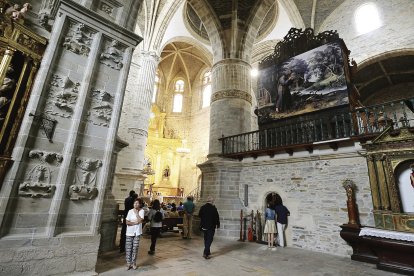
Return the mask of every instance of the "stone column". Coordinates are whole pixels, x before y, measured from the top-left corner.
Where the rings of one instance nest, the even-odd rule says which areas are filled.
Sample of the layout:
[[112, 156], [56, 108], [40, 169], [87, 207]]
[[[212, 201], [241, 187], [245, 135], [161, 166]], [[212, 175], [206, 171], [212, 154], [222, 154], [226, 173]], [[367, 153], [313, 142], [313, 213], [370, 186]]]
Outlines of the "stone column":
[[[124, 178], [124, 183], [129, 182], [127, 189], [129, 190], [134, 188], [134, 182], [132, 181], [134, 177], [142, 177], [141, 173], [144, 163], [145, 146], [147, 142], [149, 119], [151, 107], [151, 102], [155, 79], [156, 71], [159, 60], [158, 55], [153, 51], [141, 51], [133, 61], [127, 84], [127, 93], [123, 108], [126, 111], [121, 118], [121, 137], [126, 140], [129, 144], [128, 150], [123, 151], [119, 154], [116, 172], [117, 178]], [[116, 195], [119, 200], [127, 195]]]
[[217, 155], [221, 153], [221, 142], [217, 140], [223, 136], [228, 136], [251, 131], [251, 106], [252, 102], [251, 89], [251, 78], [250, 73], [251, 67], [249, 63], [239, 59], [225, 59], [216, 63], [212, 69], [212, 93], [210, 117], [210, 132], [209, 155]]

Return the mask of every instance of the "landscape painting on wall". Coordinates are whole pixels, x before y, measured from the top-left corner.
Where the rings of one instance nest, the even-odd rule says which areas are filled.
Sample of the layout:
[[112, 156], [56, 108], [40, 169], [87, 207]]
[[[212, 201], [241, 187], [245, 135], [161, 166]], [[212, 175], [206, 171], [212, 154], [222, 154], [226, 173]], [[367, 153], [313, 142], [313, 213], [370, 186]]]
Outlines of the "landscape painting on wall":
[[258, 106], [259, 122], [263, 123], [288, 117], [316, 111], [337, 106], [345, 105], [349, 103], [347, 84], [344, 66], [344, 55], [340, 44], [336, 43], [328, 43], [299, 55], [288, 59], [282, 63], [264, 68], [259, 71], [258, 88], [256, 94]]

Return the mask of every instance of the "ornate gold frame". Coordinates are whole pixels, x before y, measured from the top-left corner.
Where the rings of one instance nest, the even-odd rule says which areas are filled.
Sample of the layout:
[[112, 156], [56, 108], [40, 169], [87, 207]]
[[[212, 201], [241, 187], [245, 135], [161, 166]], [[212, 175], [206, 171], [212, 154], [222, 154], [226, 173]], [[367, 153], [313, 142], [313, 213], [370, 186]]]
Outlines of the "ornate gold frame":
[[5, 175], [12, 162], [11, 155], [23, 117], [30, 94], [31, 87], [47, 43], [46, 38], [40, 36], [31, 31], [23, 23], [20, 19], [21, 23], [11, 20], [6, 13], [7, 8], [11, 6], [6, 0], [0, 0], [0, 87], [3, 83], [9, 66], [15, 62], [18, 57], [20, 60], [18, 68], [13, 68], [16, 82], [15, 88], [11, 98], [7, 104], [2, 107], [4, 116], [0, 125], [0, 183], [2, 183]]
[[402, 208], [398, 185], [395, 174], [397, 169], [400, 164], [408, 162], [414, 163], [414, 128], [402, 128], [396, 131], [390, 126], [374, 140], [370, 143], [366, 143], [362, 145], [366, 150], [366, 155], [373, 203], [375, 226], [380, 228], [399, 231], [414, 232], [414, 213], [403, 213]]

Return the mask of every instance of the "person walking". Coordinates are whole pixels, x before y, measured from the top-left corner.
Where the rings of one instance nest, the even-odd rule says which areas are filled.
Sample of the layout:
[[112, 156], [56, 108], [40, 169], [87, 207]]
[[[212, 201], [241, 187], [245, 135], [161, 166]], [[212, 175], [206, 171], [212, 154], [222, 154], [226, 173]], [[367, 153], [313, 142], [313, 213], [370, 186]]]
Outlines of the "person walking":
[[162, 221], [164, 218], [164, 211], [161, 207], [160, 201], [157, 199], [155, 199], [152, 204], [152, 209], [149, 211], [148, 216], [148, 220], [150, 221], [150, 225], [151, 241], [150, 249], [147, 254], [154, 255], [157, 238], [159, 237], [162, 226]]
[[289, 218], [286, 217], [290, 216], [290, 213], [288, 209], [284, 206], [282, 200], [281, 202], [281, 199], [276, 202], [276, 204], [274, 208], [277, 216], [277, 230], [278, 234], [277, 237], [278, 245], [281, 247], [285, 247], [285, 242], [284, 231]]
[[210, 195], [207, 200], [207, 203], [203, 205], [200, 209], [199, 213], [200, 221], [200, 230], [204, 232], [204, 246], [203, 257], [206, 259], [210, 259], [211, 252], [210, 249], [215, 233], [215, 229], [220, 227], [220, 222], [219, 215], [217, 209], [213, 204], [214, 200]]
[[270, 204], [269, 202], [265, 211], [265, 222], [264, 233], [267, 234], [268, 246], [268, 248], [274, 248], [274, 236], [276, 232], [275, 215], [275, 210], [270, 208]]
[[186, 201], [183, 205], [184, 214], [183, 221], [183, 239], [191, 239], [192, 237], [192, 229], [193, 217], [193, 213], [195, 209], [195, 205], [193, 202], [193, 198], [192, 196], [188, 196]]
[[126, 219], [127, 228], [126, 233], [126, 245], [125, 243], [126, 256], [127, 270], [133, 268], [134, 270], [137, 269], [136, 261], [138, 252], [137, 252], [139, 247], [140, 237], [142, 234], [142, 223], [144, 220], [144, 211], [142, 208], [144, 204], [143, 200], [141, 198], [137, 198], [133, 205], [133, 209], [129, 210]]
[[134, 190], [132, 190], [129, 192], [129, 196], [124, 200], [124, 206], [123, 219], [121, 231], [120, 242], [119, 249], [120, 247], [120, 253], [126, 252], [125, 251], [126, 231], [127, 229], [126, 218], [129, 211], [129, 210], [133, 209], [134, 202], [137, 197], [137, 195]]

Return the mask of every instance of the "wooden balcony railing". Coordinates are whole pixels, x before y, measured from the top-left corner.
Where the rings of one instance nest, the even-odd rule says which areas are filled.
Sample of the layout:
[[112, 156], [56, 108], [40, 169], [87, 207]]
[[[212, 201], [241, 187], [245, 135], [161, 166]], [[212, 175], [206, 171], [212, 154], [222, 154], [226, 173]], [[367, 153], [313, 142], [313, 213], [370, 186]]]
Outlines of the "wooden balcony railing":
[[286, 124], [272, 128], [265, 129], [221, 138], [222, 146], [222, 155], [226, 157], [233, 157], [240, 158], [251, 155], [252, 156], [268, 154], [273, 155], [276, 151], [281, 150], [291, 151], [293, 148], [302, 147], [309, 150], [316, 144], [330, 143], [333, 141], [348, 140], [349, 138], [360, 139], [368, 139], [382, 132], [387, 127], [392, 125], [394, 129], [413, 126], [414, 116], [414, 98], [411, 99], [401, 100], [368, 107], [359, 108], [350, 112], [341, 113], [328, 117], [322, 117], [315, 119]]

